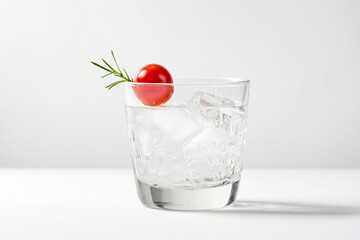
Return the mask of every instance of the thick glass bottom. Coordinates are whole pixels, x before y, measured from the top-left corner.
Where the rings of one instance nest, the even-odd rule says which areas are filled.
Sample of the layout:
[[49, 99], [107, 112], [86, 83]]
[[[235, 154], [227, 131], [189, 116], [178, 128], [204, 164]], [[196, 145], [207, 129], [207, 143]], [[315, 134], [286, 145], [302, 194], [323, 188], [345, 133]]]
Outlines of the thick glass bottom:
[[238, 189], [239, 181], [216, 187], [199, 189], [162, 188], [151, 186], [138, 180], [136, 180], [138, 195], [141, 201], [144, 205], [150, 208], [177, 210], [200, 210], [221, 208], [231, 204], [235, 201]]

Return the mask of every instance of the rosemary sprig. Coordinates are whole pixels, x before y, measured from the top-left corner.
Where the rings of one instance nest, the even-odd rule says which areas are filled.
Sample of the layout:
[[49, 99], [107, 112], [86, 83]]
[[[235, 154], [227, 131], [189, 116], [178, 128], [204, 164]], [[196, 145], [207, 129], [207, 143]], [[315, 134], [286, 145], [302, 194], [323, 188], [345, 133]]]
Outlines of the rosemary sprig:
[[124, 68], [122, 68], [123, 70], [120, 69], [118, 65], [117, 61], [114, 55], [113, 51], [111, 51], [112, 56], [117, 68], [117, 70], [116, 70], [109, 64], [103, 59], [101, 60], [105, 63], [106, 67], [99, 64], [91, 61], [92, 64], [108, 72], [108, 73], [102, 76], [101, 78], [111, 75], [122, 78], [124, 80], [117, 81], [105, 87], [109, 90], [118, 84], [124, 82], [133, 82], [133, 80], [128, 74]]

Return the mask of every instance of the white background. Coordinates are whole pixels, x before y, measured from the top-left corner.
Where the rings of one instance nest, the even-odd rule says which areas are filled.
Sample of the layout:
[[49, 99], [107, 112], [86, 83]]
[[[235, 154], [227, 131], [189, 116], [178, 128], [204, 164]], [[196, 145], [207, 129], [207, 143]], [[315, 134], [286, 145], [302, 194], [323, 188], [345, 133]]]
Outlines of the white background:
[[115, 79], [99, 79], [103, 72], [90, 65], [90, 60], [99, 61], [101, 57], [110, 58], [110, 49], [114, 50], [120, 63], [133, 75], [144, 65], [153, 62], [166, 66], [175, 78], [184, 77], [243, 77], [252, 80], [250, 96], [250, 110], [245, 167], [360, 167], [359, 135], [360, 111], [360, 1], [299, 1], [229, 1], [144, 1], [84, 1], [13, 0], [1, 2], [0, 13], [0, 167], [127, 167], [131, 166], [126, 134], [125, 115], [122, 89], [118, 88], [108, 91], [103, 87]]

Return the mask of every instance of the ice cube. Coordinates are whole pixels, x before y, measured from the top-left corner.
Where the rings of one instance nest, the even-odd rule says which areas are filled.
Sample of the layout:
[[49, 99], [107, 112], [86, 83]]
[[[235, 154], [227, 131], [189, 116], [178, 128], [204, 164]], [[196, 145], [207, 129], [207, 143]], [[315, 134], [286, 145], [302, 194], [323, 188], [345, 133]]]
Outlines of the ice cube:
[[229, 176], [231, 176], [236, 164], [239, 163], [238, 153], [242, 150], [237, 143], [237, 146], [231, 143], [233, 137], [227, 136], [221, 129], [214, 127], [207, 127], [189, 142], [187, 146], [183, 150], [183, 156], [185, 160], [186, 172], [186, 176], [189, 181], [198, 182], [211, 181], [209, 182], [219, 181]]
[[150, 121], [153, 123], [154, 127], [158, 129], [167, 137], [174, 143], [178, 144], [183, 142], [190, 137], [195, 135], [202, 130], [202, 125], [197, 121], [195, 117], [190, 114], [186, 109], [168, 109], [164, 110], [156, 110], [152, 112], [152, 117]]
[[138, 138], [139, 148], [142, 149], [142, 154], [152, 156], [151, 159], [156, 158], [168, 160], [168, 161], [180, 153], [182, 145], [186, 144], [187, 141], [200, 132], [203, 128], [202, 124], [196, 120], [197, 119], [184, 108], [150, 108], [148, 109], [142, 109], [137, 112], [134, 127], [135, 125], [135, 131]]
[[180, 108], [176, 109], [172, 108], [156, 108], [152, 109], [147, 109], [140, 112], [136, 115], [135, 125], [141, 128], [138, 134], [145, 135], [150, 138], [156, 139], [165, 138], [169, 140], [174, 143], [180, 143], [184, 141], [188, 138], [198, 133], [203, 128], [200, 122], [188, 111], [184, 108]]
[[192, 98], [191, 101], [192, 104], [198, 105], [202, 107], [231, 107], [235, 105], [235, 103], [229, 99], [218, 96], [213, 95], [208, 93], [199, 91], [200, 92], [195, 93]]
[[213, 95], [205, 92], [197, 92], [192, 98], [187, 108], [190, 112], [198, 116], [199, 120], [203, 122], [203, 124], [207, 125], [211, 125], [222, 129], [232, 131], [233, 127], [244, 120], [246, 111], [243, 107], [238, 107], [235, 102], [229, 99], [218, 96]]

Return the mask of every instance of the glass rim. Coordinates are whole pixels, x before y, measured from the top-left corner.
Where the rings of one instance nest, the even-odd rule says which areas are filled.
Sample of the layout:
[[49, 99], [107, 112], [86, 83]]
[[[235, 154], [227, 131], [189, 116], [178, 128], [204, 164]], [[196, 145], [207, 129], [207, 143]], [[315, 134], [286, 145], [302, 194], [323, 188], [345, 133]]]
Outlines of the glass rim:
[[153, 83], [131, 82], [124, 82], [125, 84], [130, 85], [137, 85], [135, 86], [144, 85], [165, 86], [209, 86], [216, 87], [225, 86], [248, 85], [250, 84], [250, 80], [244, 80], [240, 78], [232, 77], [207, 78], [204, 77], [200, 78], [195, 77], [193, 78], [176, 78], [174, 79], [174, 83]]

